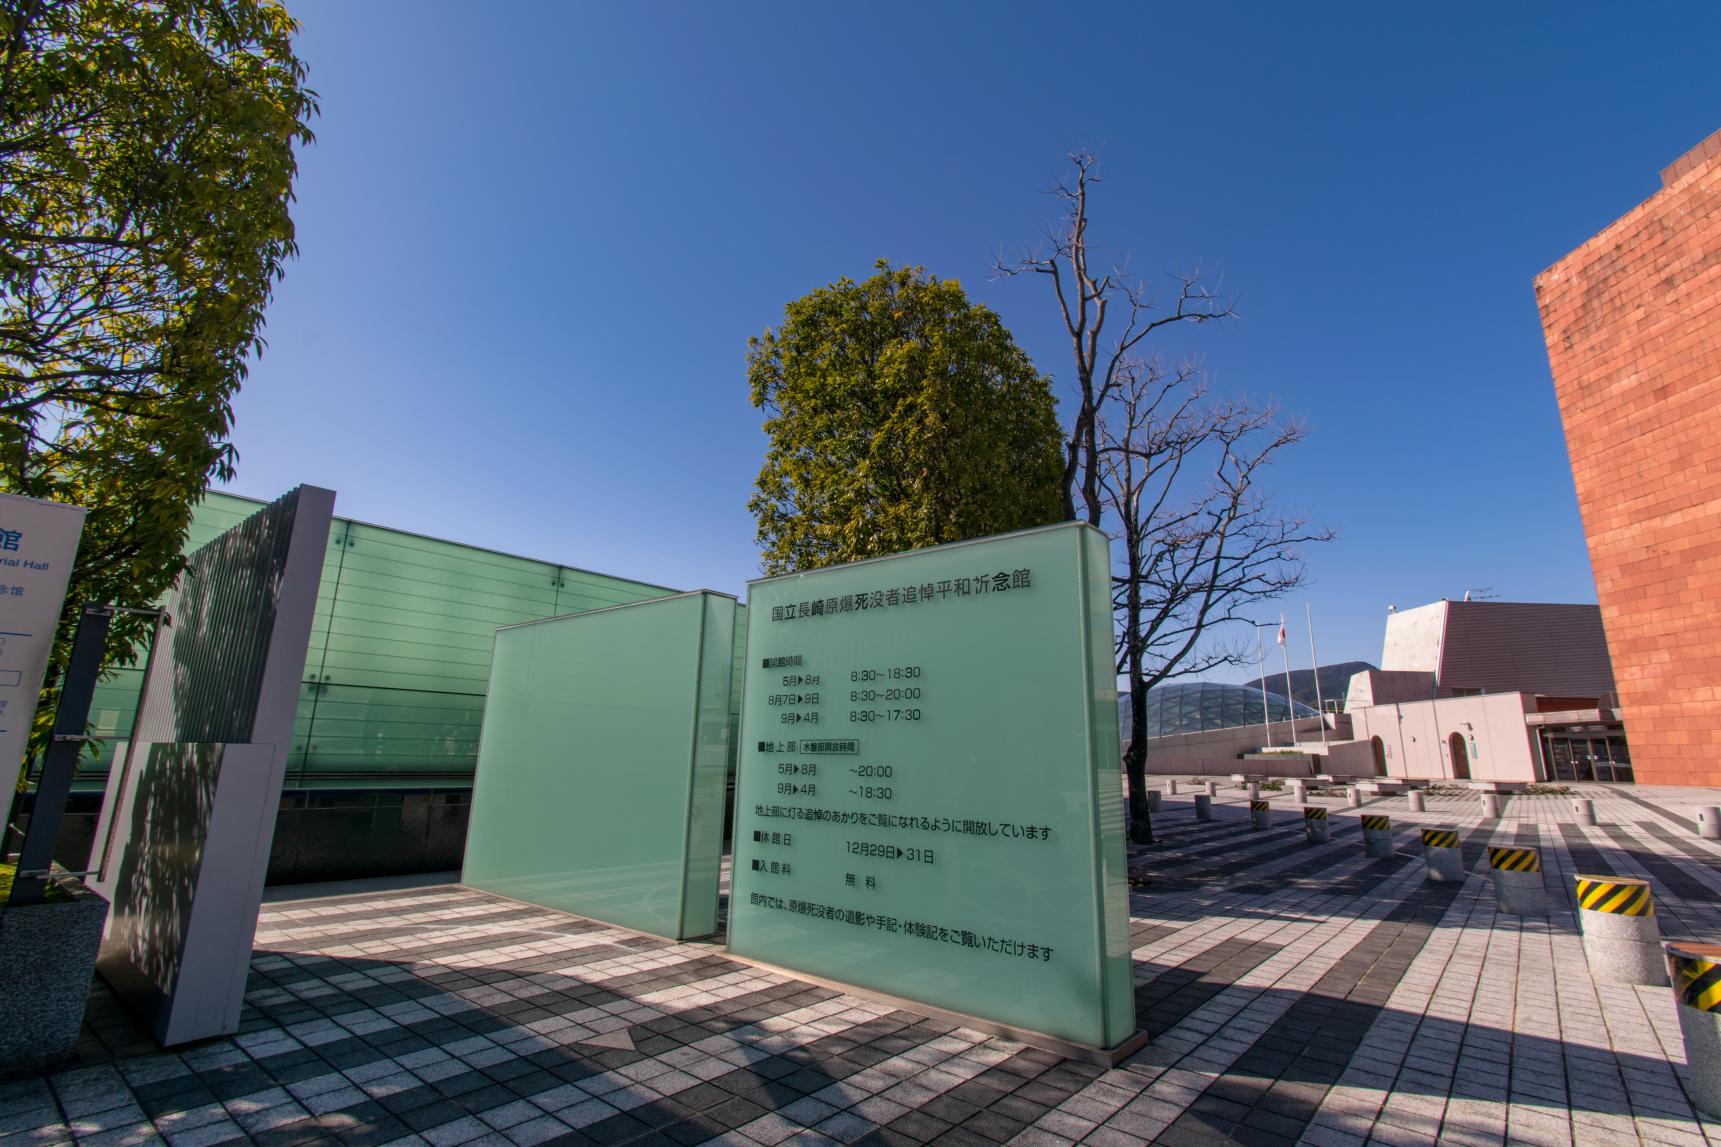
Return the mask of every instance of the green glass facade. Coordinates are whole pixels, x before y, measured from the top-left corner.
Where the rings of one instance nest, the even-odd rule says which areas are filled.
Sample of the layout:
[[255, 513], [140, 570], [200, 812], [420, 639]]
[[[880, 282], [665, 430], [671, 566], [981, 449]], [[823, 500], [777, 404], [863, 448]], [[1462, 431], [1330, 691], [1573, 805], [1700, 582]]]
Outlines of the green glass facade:
[[[289, 788], [457, 788], [470, 784], [475, 766], [495, 629], [502, 626], [658, 597], [675, 590], [338, 518], [332, 524], [285, 782]], [[127, 669], [101, 685], [92, 709], [93, 732], [109, 741], [100, 759], [81, 770], [84, 787], [100, 787], [112, 755], [112, 742], [129, 736], [142, 669]], [[256, 511], [262, 502], [211, 492], [197, 511], [186, 545], [190, 552]], [[732, 709], [739, 709], [739, 677], [736, 673]], [[739, 625], [734, 657], [740, 657]]]

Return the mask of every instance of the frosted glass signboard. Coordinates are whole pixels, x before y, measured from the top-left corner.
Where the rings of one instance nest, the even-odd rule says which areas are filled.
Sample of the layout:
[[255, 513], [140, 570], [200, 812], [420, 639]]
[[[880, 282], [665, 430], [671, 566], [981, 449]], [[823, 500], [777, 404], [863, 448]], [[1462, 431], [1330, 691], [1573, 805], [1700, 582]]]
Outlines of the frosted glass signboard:
[[0, 493], [0, 792], [9, 801], [24, 757], [42, 682], [80, 540], [85, 511], [79, 507]]
[[729, 942], [737, 955], [1092, 1047], [1115, 1048], [1134, 1034], [1107, 538], [1089, 526], [1066, 524], [756, 582], [750, 585]]
[[710, 935], [716, 929], [726, 783], [732, 733], [730, 706], [736, 602], [723, 594], [696, 592], [498, 628], [480, 741], [463, 880], [471, 886], [660, 936], [686, 938]]

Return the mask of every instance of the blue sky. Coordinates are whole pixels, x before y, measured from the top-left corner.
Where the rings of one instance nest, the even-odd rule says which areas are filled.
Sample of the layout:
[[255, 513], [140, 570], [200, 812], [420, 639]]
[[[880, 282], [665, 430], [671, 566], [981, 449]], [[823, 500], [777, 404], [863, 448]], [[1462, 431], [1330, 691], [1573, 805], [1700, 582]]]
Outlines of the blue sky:
[[1386, 605], [1406, 607], [1485, 585], [1513, 600], [1595, 600], [1532, 289], [1533, 276], [1659, 188], [1658, 170], [1721, 125], [1721, 7], [1571, 5], [713, 5], [513, 3], [484, 10], [451, 3], [289, 0], [323, 111], [297, 185], [300, 250], [268, 313], [268, 347], [237, 402], [238, 492], [269, 497], [300, 481], [333, 486], [343, 515], [658, 583], [741, 592], [758, 567], [747, 500], [764, 444], [745, 386], [745, 340], [779, 318], [784, 302], [840, 276], [863, 277], [878, 257], [923, 265], [997, 311], [1044, 372], [1069, 382], [1069, 352], [1040, 281], [991, 279], [991, 255], [1033, 239], [1057, 215], [1048, 188], [1068, 147], [1091, 147], [1103, 161], [1094, 238], [1150, 278], [1200, 265], [1238, 295], [1241, 319], [1163, 348], [1202, 355], [1216, 391], [1271, 401], [1307, 422], [1311, 438], [1275, 474], [1278, 498], [1339, 528], [1343, 540], [1311, 553], [1311, 586], [1288, 601], [1294, 666], [1308, 664], [1302, 603], [1313, 602], [1324, 661], [1378, 658]]

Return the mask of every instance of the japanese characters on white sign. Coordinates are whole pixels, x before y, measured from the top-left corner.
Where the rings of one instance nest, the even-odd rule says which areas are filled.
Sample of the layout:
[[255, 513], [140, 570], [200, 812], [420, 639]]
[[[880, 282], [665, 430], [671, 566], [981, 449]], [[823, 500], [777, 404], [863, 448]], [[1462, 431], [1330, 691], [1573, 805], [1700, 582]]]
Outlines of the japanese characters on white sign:
[[42, 682], [78, 546], [85, 513], [84, 508], [0, 493], [0, 784], [0, 795], [11, 793], [23, 760]]

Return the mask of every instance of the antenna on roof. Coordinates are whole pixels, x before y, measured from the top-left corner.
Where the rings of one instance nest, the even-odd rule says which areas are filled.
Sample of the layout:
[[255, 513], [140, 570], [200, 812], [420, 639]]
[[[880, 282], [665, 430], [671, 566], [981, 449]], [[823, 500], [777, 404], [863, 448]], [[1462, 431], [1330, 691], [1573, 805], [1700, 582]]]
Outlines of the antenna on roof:
[[1474, 601], [1482, 601], [1498, 599], [1500, 594], [1493, 591], [1492, 587], [1480, 587], [1475, 589], [1467, 588], [1464, 593], [1463, 601], [1467, 602]]

